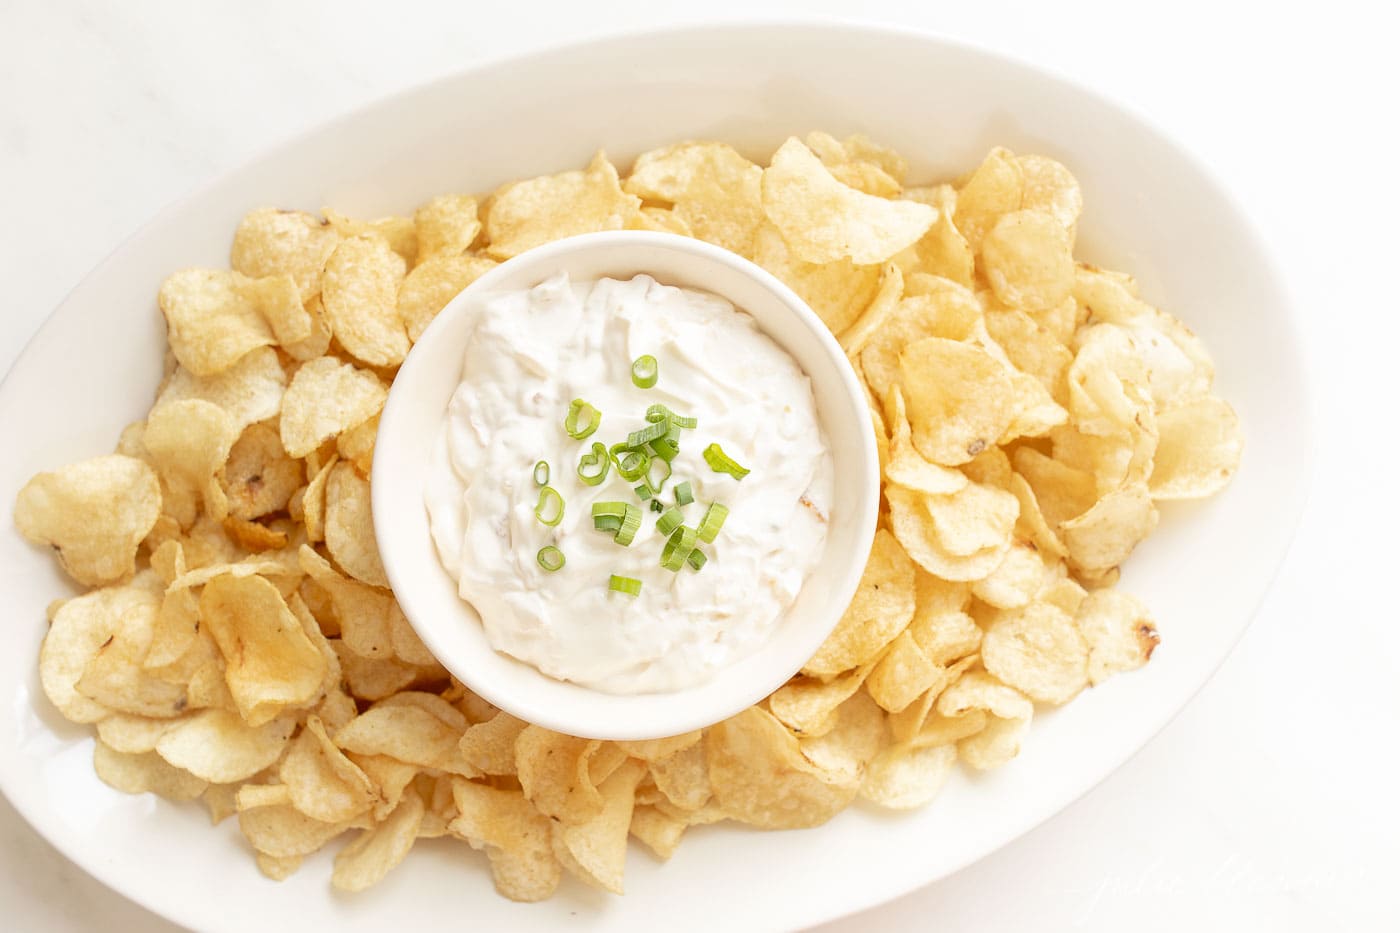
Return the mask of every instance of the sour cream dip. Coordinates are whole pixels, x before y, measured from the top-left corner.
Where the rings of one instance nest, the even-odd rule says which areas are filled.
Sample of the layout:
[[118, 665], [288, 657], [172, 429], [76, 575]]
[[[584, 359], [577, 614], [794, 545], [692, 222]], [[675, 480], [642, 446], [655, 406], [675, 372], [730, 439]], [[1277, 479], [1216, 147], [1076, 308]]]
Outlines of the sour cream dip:
[[[461, 382], [453, 394], [437, 441], [424, 495], [434, 544], [461, 597], [477, 611], [492, 647], [558, 679], [617, 694], [667, 692], [697, 685], [761, 647], [771, 637], [824, 552], [832, 493], [833, 462], [807, 377], [788, 353], [760, 331], [751, 317], [716, 295], [664, 285], [647, 276], [574, 282], [560, 274], [532, 288], [481, 297], [463, 354]], [[579, 463], [599, 442], [610, 448], [649, 425], [647, 410], [658, 404], [697, 423], [680, 432], [669, 476], [649, 500], [613, 464], [603, 482], [591, 486], [579, 478]], [[696, 529], [713, 502], [729, 511], [713, 542], [696, 542], [705, 564], [668, 570], [660, 559], [670, 535], [658, 530], [653, 501], [679, 509], [683, 525]], [[592, 504], [624, 501], [640, 510], [641, 526], [627, 547], [595, 528]], [[536, 465], [548, 463], [548, 485], [564, 502], [563, 516], [554, 526], [541, 521]], [[576, 440], [563, 425], [576, 398], [600, 412], [595, 432]], [[656, 384], [644, 389], [633, 382], [633, 362], [645, 355], [656, 358]], [[714, 444], [747, 472], [741, 479], [716, 469], [704, 453]], [[556, 547], [564, 564], [552, 572], [541, 564], [541, 550]], [[613, 575], [642, 584], [636, 596], [609, 588]], [[676, 487], [687, 482], [694, 502], [677, 507]], [[551, 501], [542, 517], [555, 517]]]

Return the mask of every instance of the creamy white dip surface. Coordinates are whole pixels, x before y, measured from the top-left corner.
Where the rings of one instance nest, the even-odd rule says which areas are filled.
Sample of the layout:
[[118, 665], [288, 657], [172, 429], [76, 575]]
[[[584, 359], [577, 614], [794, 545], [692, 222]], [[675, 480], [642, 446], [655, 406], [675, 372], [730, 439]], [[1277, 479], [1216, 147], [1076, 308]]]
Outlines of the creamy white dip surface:
[[[824, 552], [834, 467], [807, 377], [788, 354], [759, 330], [751, 317], [713, 294], [659, 284], [650, 277], [572, 282], [562, 273], [531, 289], [483, 296], [463, 356], [461, 383], [450, 400], [424, 494], [437, 553], [463, 598], [477, 610], [492, 646], [556, 678], [617, 694], [674, 691], [700, 683], [761, 647], [776, 629]], [[575, 471], [597, 441], [610, 447], [647, 425], [647, 408], [658, 403], [699, 422], [681, 434], [670, 477], [656, 498], [671, 507], [677, 484], [689, 481], [695, 501], [681, 509], [685, 525], [696, 527], [713, 501], [730, 511], [714, 542], [697, 545], [708, 560], [701, 569], [666, 570], [660, 560], [667, 536], [656, 530], [657, 514], [613, 468], [599, 486], [584, 485]], [[626, 501], [641, 509], [641, 528], [626, 548], [593, 527], [592, 503]], [[533, 475], [538, 461], [549, 463], [549, 483], [565, 500], [563, 519], [551, 528], [535, 516], [540, 492]], [[596, 433], [579, 441], [565, 433], [564, 420], [573, 399], [584, 399], [602, 413]], [[712, 442], [750, 472], [741, 480], [712, 468], [702, 454]], [[632, 362], [645, 354], [657, 358], [657, 384], [645, 389], [633, 385]], [[608, 589], [611, 574], [640, 580], [642, 591], [634, 597]], [[548, 573], [536, 558], [550, 544], [562, 551], [565, 566]]]

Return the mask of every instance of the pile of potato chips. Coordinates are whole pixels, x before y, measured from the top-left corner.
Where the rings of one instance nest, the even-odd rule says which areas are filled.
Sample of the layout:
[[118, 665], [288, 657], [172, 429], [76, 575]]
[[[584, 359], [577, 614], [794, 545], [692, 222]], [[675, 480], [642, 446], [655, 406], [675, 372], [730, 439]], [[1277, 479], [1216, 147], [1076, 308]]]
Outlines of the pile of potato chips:
[[[381, 879], [421, 837], [451, 836], [485, 852], [500, 893], [522, 901], [549, 897], [564, 873], [620, 893], [629, 834], [666, 859], [689, 827], [729, 819], [772, 830], [819, 825], [858, 798], [898, 810], [928, 803], [958, 761], [982, 770], [1014, 758], [1038, 704], [1056, 704], [1147, 660], [1159, 639], [1143, 605], [1113, 587], [1120, 565], [1158, 522], [1157, 501], [1208, 496], [1226, 485], [1240, 457], [1239, 427], [1229, 404], [1210, 394], [1213, 369], [1201, 344], [1179, 321], [1140, 300], [1132, 278], [1073, 261], [1080, 187], [1061, 163], [998, 149], [956, 183], [906, 188], [904, 159], [862, 138], [787, 140], [764, 169], [722, 143], [684, 143], [642, 155], [625, 181], [601, 153], [586, 169], [509, 184], [485, 199], [442, 195], [406, 216], [367, 221], [261, 208], [234, 232], [230, 271], [193, 269], [172, 274], [158, 294], [169, 332], [168, 370], [148, 419], [125, 430], [115, 453], [37, 476], [19, 493], [15, 519], [25, 536], [54, 548], [66, 572], [91, 591], [53, 604], [39, 663], [44, 691], [66, 718], [96, 726], [95, 770], [116, 789], [205, 802], [215, 822], [235, 814], [263, 872], [280, 880], [332, 838], [354, 834], [335, 858], [334, 885], [358, 891]], [[882, 516], [859, 590], [839, 626], [800, 674], [761, 704], [699, 733], [646, 742], [598, 742], [556, 734], [496, 710], [449, 676], [415, 635], [390, 593], [373, 534], [368, 485], [378, 417], [397, 366], [444, 303], [496, 262], [561, 236], [608, 229], [646, 229], [702, 238], [753, 259], [792, 286], [832, 328], [867, 387], [885, 480]]]

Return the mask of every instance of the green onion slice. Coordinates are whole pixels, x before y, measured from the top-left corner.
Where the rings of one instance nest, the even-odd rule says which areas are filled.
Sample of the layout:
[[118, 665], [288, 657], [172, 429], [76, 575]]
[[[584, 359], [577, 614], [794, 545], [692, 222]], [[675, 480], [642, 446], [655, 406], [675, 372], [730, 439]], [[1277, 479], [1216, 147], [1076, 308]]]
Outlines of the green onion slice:
[[665, 507], [659, 499], [653, 498], [650, 503], [650, 508], [655, 512], [659, 513], [663, 511]]
[[732, 476], [737, 480], [742, 480], [750, 471], [740, 465], [726, 454], [718, 443], [712, 443], [703, 450], [703, 456], [708, 465], [716, 472], [725, 473]]
[[640, 500], [645, 501], [651, 499], [653, 495], [651, 490], [645, 482], [636, 486], [634, 489]]
[[595, 530], [613, 534], [615, 542], [622, 546], [630, 545], [641, 525], [641, 509], [634, 504], [620, 501], [594, 502], [591, 509]]
[[611, 458], [607, 448], [602, 443], [594, 442], [591, 452], [583, 455], [580, 460], [577, 469], [578, 478], [586, 485], [596, 486], [602, 483], [607, 477], [611, 464]]
[[601, 412], [585, 400], [576, 398], [570, 404], [569, 409], [564, 421], [564, 428], [570, 437], [579, 440], [585, 439], [596, 431], [601, 421]]
[[537, 486], [545, 486], [549, 483], [550, 475], [550, 469], [549, 464], [545, 461], [541, 460], [535, 465], [533, 475], [534, 481]]
[[677, 441], [668, 437], [662, 437], [650, 442], [647, 446], [654, 457], [669, 463], [679, 454], [679, 445]]
[[687, 526], [680, 526], [673, 531], [664, 546], [661, 557], [661, 563], [662, 567], [673, 572], [679, 571], [686, 563], [690, 555], [695, 549], [697, 534], [696, 530]]
[[623, 479], [629, 482], [636, 482], [646, 476], [652, 458], [645, 450], [635, 449], [624, 443], [613, 445], [610, 451], [614, 463]]
[[642, 581], [634, 578], [616, 575], [610, 575], [609, 584], [609, 590], [613, 592], [619, 592], [629, 596], [635, 597], [640, 594], [642, 587]]
[[698, 548], [692, 550], [690, 554], [687, 558], [687, 563], [693, 570], [697, 571], [701, 570], [706, 563], [708, 559], [704, 553]]
[[711, 503], [697, 528], [697, 536], [706, 543], [711, 543], [715, 540], [729, 513], [728, 508], [720, 503]]
[[690, 505], [694, 500], [691, 483], [687, 481], [679, 484], [674, 487], [674, 493], [677, 506]]
[[653, 356], [648, 354], [639, 357], [633, 361], [631, 369], [633, 384], [639, 388], [648, 389], [654, 386], [657, 382], [659, 369], [657, 359]]
[[565, 502], [561, 494], [551, 486], [547, 485], [540, 489], [538, 501], [534, 511], [537, 518], [541, 523], [551, 527], [557, 526], [563, 518], [565, 510]]
[[681, 416], [670, 410], [666, 405], [658, 403], [649, 407], [646, 413], [646, 419], [650, 422], [667, 422], [679, 428], [692, 429], [698, 425], [698, 418], [691, 416]]
[[657, 519], [656, 523], [657, 531], [668, 536], [678, 527], [683, 524], [684, 520], [681, 510], [673, 505], [663, 511]]
[[645, 428], [629, 433], [626, 443], [627, 448], [640, 448], [654, 440], [666, 436], [670, 426], [667, 422], [663, 421], [651, 422]]
[[672, 476], [672, 468], [669, 461], [658, 457], [651, 460], [643, 477], [644, 484], [652, 491], [653, 495], [659, 494], [665, 483]]
[[553, 545], [547, 545], [539, 550], [537, 554], [537, 561], [540, 567], [549, 572], [556, 572], [565, 565], [565, 556], [559, 548]]

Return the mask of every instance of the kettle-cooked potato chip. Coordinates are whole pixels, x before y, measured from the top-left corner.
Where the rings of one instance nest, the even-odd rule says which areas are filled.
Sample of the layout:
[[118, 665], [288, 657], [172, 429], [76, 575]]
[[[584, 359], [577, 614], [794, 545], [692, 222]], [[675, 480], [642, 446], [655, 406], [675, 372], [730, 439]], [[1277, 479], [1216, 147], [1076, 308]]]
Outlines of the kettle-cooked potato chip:
[[826, 677], [859, 666], [871, 659], [908, 624], [914, 613], [914, 565], [893, 534], [882, 529], [876, 532], [863, 576], [850, 605], [832, 633], [803, 668], [806, 673]]
[[235, 712], [224, 709], [207, 709], [186, 718], [163, 735], [157, 743], [156, 752], [168, 762], [212, 783], [225, 784], [248, 779], [273, 763], [281, 756], [296, 726], [292, 716], [282, 716], [255, 727], [249, 725]]
[[1016, 416], [1016, 397], [1011, 376], [1002, 364], [982, 350], [957, 341], [933, 337], [909, 344], [900, 355], [899, 372], [913, 434], [913, 444], [929, 461], [953, 467], [968, 462], [999, 439]]
[[167, 322], [167, 339], [179, 364], [197, 376], [209, 376], [221, 372], [255, 349], [275, 343], [275, 337], [245, 286], [246, 280], [236, 273], [218, 270], [186, 269], [169, 276], [159, 289], [158, 302]]
[[919, 202], [890, 200], [869, 195], [841, 183], [802, 142], [792, 137], [776, 152], [762, 178], [762, 198], [765, 215], [777, 227], [797, 258], [807, 263], [827, 263], [848, 260], [858, 265], [881, 264], [919, 240], [937, 218], [936, 210]]
[[754, 239], [754, 261], [786, 284], [813, 309], [833, 333], [840, 333], [853, 324], [877, 293], [882, 268], [878, 265], [858, 265], [846, 259], [823, 263], [805, 262], [795, 256], [776, 228], [769, 224], [759, 226]]
[[1206, 396], [1157, 414], [1159, 436], [1147, 489], [1153, 499], [1183, 499], [1200, 498], [1216, 494], [1228, 484], [1239, 464], [1243, 446], [1238, 418], [1230, 404], [1215, 396]]
[[398, 312], [405, 325], [409, 339], [416, 343], [436, 315], [459, 293], [478, 278], [497, 264], [494, 260], [478, 256], [444, 253], [431, 256], [418, 264], [405, 278], [400, 286], [397, 298]]
[[385, 588], [389, 585], [378, 551], [371, 511], [369, 482], [359, 476], [352, 464], [341, 461], [332, 469], [326, 483], [325, 541], [332, 558], [351, 576], [369, 585]]
[[226, 411], [239, 432], [251, 425], [274, 417], [279, 413], [287, 379], [274, 349], [263, 347], [249, 352], [228, 368], [212, 376], [198, 376], [185, 368], [177, 368], [165, 385], [156, 403], [156, 408], [173, 401], [198, 399], [215, 404]]
[[638, 157], [624, 185], [624, 190], [645, 200], [669, 203], [677, 219], [695, 236], [745, 256], [752, 256], [755, 232], [764, 220], [760, 186], [763, 170], [726, 144], [686, 142], [645, 153]]
[[622, 191], [616, 169], [600, 150], [584, 171], [575, 170], [509, 184], [497, 191], [489, 203], [486, 216], [487, 254], [498, 259], [507, 259], [535, 246], [576, 234], [625, 228], [636, 214], [641, 203], [639, 198]]
[[1058, 220], [1040, 211], [1025, 210], [1003, 214], [982, 239], [981, 252], [985, 274], [999, 300], [1009, 307], [1034, 311], [1055, 307], [1069, 297], [1073, 283], [1074, 269], [1068, 232]]
[[415, 211], [413, 221], [417, 242], [416, 265], [438, 255], [459, 255], [469, 249], [481, 230], [476, 198], [462, 194], [448, 194], [435, 197]]
[[293, 377], [283, 398], [280, 426], [282, 442], [288, 455], [295, 458], [306, 457], [326, 441], [346, 430], [364, 422], [380, 411], [387, 397], [387, 391], [375, 374], [331, 357], [322, 357], [302, 365]]
[[54, 547], [61, 565], [76, 581], [88, 586], [100, 586], [118, 581], [133, 573], [138, 545], [153, 528], [161, 510], [162, 494], [155, 471], [141, 460], [121, 455], [108, 455], [64, 466], [56, 471], [37, 474], [18, 492], [13, 515], [18, 529], [29, 541]]
[[1001, 611], [987, 629], [981, 645], [982, 659], [989, 673], [1038, 702], [1063, 704], [1088, 685], [1088, 646], [1072, 618], [1054, 606], [1044, 603], [1033, 603], [1020, 609]]
[[409, 349], [409, 341], [403, 320], [398, 311], [398, 291], [406, 273], [405, 263], [382, 237], [361, 235], [342, 240], [331, 254], [325, 265], [321, 299], [333, 335], [344, 349], [357, 359], [372, 366], [394, 366], [401, 362]]
[[231, 254], [231, 265], [235, 271], [254, 279], [285, 274], [291, 275], [304, 299], [309, 299], [320, 293], [322, 270], [339, 237], [330, 224], [304, 212], [279, 210], [274, 208], [260, 208], [250, 212], [243, 218], [235, 232]]

